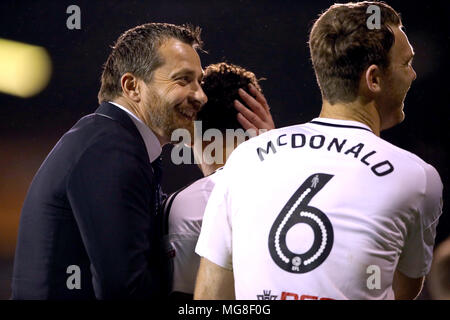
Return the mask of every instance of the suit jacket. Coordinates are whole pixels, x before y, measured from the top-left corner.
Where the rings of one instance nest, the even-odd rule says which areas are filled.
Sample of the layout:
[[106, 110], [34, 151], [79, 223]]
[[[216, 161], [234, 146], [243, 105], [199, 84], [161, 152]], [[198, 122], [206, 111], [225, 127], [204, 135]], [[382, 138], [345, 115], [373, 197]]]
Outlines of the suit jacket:
[[167, 278], [163, 252], [160, 220], [156, 213], [155, 178], [143, 139], [130, 117], [122, 109], [105, 102], [94, 113], [83, 117], [62, 137], [44, 161], [34, 178], [28, 191], [21, 214], [12, 281], [12, 299], [135, 299], [166, 297], [167, 292]]

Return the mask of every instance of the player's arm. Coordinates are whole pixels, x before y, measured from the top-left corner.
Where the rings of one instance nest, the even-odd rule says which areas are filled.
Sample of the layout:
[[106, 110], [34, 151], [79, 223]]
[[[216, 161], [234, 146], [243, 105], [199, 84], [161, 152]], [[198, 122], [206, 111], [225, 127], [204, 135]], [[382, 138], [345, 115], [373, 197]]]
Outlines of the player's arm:
[[245, 130], [252, 129], [259, 133], [259, 130], [263, 129], [265, 131], [270, 130], [275, 128], [275, 124], [274, 124], [268, 103], [263, 94], [259, 91], [251, 84], [249, 84], [249, 93], [242, 89], [239, 90], [239, 94], [246, 106], [237, 100], [235, 100], [234, 105], [237, 111], [239, 111], [237, 118], [239, 122]]
[[200, 263], [194, 294], [194, 300], [231, 300], [235, 299], [234, 286], [234, 280], [233, 271], [224, 268], [202, 257]]
[[405, 275], [398, 270], [396, 270], [394, 274], [393, 283], [393, 288], [396, 300], [412, 300], [416, 298], [420, 293], [423, 287], [424, 277], [416, 278], [411, 278]]
[[[213, 189], [206, 206], [203, 219], [201, 230], [195, 251], [201, 258], [194, 291], [194, 299], [200, 300], [207, 299], [235, 299], [234, 288], [234, 281], [232, 257], [232, 222], [230, 218], [231, 209], [228, 200], [230, 184], [229, 186], [229, 179], [233, 179], [223, 171]], [[228, 163], [229, 168], [223, 170], [232, 170], [232, 165], [233, 161], [231, 158]]]
[[396, 299], [414, 299], [421, 292], [423, 284], [424, 277], [429, 273], [431, 266], [436, 233], [436, 228], [438, 224], [439, 218], [442, 213], [442, 194], [443, 186], [438, 172], [431, 165], [427, 165], [423, 167], [424, 178], [422, 188], [426, 192], [419, 203], [417, 210], [419, 214], [413, 224], [409, 228], [407, 237], [399, 259], [393, 281], [394, 294]]

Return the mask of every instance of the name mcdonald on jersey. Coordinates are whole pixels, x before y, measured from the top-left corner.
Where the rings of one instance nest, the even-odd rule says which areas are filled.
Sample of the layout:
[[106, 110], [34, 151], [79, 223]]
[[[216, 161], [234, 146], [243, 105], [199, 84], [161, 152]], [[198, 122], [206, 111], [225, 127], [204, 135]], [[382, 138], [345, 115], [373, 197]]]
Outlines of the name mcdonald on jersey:
[[373, 156], [377, 153], [374, 149], [369, 152], [362, 152], [365, 146], [362, 142], [355, 145], [347, 145], [347, 139], [340, 139], [333, 137], [330, 142], [324, 135], [315, 135], [307, 136], [302, 133], [294, 133], [289, 135], [285, 134], [280, 135], [276, 139], [268, 141], [266, 147], [258, 147], [256, 151], [260, 161], [264, 161], [268, 156], [277, 152], [277, 148], [289, 146], [293, 149], [298, 148], [308, 147], [311, 149], [321, 149], [325, 147], [327, 151], [341, 153], [360, 160], [364, 165], [368, 166], [375, 175], [380, 177], [388, 175], [394, 171], [394, 165], [388, 160], [384, 160], [379, 162], [373, 163]]

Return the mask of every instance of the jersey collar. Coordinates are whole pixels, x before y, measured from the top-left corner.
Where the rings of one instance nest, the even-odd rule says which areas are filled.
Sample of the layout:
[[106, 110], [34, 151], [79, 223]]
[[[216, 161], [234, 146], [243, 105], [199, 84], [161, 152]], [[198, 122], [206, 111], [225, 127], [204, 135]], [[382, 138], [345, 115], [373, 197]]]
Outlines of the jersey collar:
[[335, 119], [318, 117], [310, 121], [310, 123], [319, 125], [335, 127], [346, 128], [359, 129], [366, 130], [373, 133], [373, 132], [369, 126], [363, 123], [356, 121], [351, 120], [347, 120]]

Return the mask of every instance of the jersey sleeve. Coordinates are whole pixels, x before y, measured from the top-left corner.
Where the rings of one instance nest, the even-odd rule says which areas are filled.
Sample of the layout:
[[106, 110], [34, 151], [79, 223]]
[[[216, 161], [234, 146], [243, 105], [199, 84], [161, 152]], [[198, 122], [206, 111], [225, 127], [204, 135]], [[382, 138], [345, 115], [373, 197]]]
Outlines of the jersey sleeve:
[[442, 211], [443, 201], [442, 197], [443, 187], [441, 180], [437, 171], [432, 166], [428, 165], [424, 168], [425, 174], [425, 191], [419, 205], [418, 211], [419, 217], [418, 221], [412, 226], [406, 239], [404, 247], [397, 266], [398, 270], [407, 276], [413, 278], [419, 278], [428, 274], [430, 270], [436, 233], [436, 228]]
[[173, 259], [173, 284], [172, 291], [190, 294], [194, 293], [195, 282], [200, 260], [200, 258], [195, 252], [195, 247], [197, 243], [201, 228], [204, 213], [208, 199], [212, 191], [214, 184], [210, 182], [210, 177], [205, 177], [192, 184], [178, 193], [169, 198], [173, 200], [168, 217], [169, 221], [168, 236], [170, 247], [174, 254]]
[[216, 264], [228, 270], [232, 270], [232, 230], [230, 220], [230, 210], [228, 200], [228, 188], [226, 180], [222, 177], [215, 186], [208, 201], [205, 211], [200, 235], [196, 248], [196, 252], [199, 256], [203, 257]]

